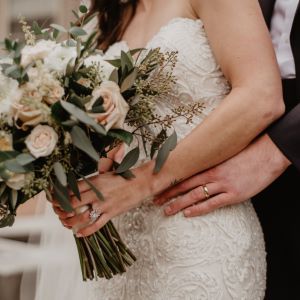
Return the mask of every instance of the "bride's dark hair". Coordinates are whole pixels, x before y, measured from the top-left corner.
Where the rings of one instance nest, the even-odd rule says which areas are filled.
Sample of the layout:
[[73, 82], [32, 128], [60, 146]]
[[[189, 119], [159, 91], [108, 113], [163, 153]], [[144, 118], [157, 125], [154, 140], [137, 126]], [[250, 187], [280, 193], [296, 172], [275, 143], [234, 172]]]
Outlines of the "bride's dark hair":
[[112, 44], [121, 39], [121, 38], [129, 23], [131, 19], [134, 15], [136, 11], [138, 0], [92, 0], [90, 14], [98, 13], [99, 35], [98, 43], [100, 48], [103, 50], [105, 50]]

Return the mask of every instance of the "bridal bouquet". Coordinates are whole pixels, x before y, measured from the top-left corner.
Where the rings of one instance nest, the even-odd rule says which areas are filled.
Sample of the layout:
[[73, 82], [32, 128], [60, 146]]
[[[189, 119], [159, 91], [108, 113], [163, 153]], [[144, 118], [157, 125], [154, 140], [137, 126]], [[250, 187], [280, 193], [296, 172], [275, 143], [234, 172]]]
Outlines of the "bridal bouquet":
[[[68, 212], [74, 211], [69, 200], [70, 191], [80, 199], [77, 180], [85, 180], [100, 200], [105, 201], [100, 191], [95, 188], [88, 179], [88, 175], [97, 172], [99, 159], [106, 156], [108, 152], [120, 143], [131, 144], [136, 135], [145, 144], [150, 141], [152, 145], [150, 153], [151, 158], [157, 153], [156, 164], [154, 172], [158, 172], [176, 143], [176, 133], [169, 135], [172, 121], [185, 114], [183, 108], [174, 110], [173, 115], [161, 118], [154, 113], [155, 100], [159, 97], [168, 95], [175, 80], [172, 72], [176, 62], [176, 52], [161, 53], [159, 49], [147, 50], [139, 49], [127, 52], [122, 52], [120, 56], [108, 61], [97, 48], [97, 32], [87, 33], [83, 27], [96, 16], [89, 16], [87, 7], [80, 6], [81, 16], [74, 12], [78, 20], [67, 29], [54, 23], [48, 28], [42, 28], [35, 21], [30, 27], [25, 20], [21, 20], [26, 43], [7, 38], [2, 44], [7, 54], [0, 58], [0, 227], [13, 225], [18, 207], [40, 192], [45, 191], [49, 201], [52, 201], [52, 194], [58, 200], [61, 208]], [[135, 257], [122, 241], [111, 221], [106, 226], [91, 236], [84, 238], [75, 238], [78, 249], [84, 280], [100, 277], [110, 278], [115, 275], [126, 271], [126, 267], [133, 264]], [[114, 163], [114, 172], [130, 180], [134, 176], [129, 170], [137, 163], [141, 151], [147, 151], [145, 147], [136, 147], [128, 153], [120, 164]], [[150, 128], [160, 126], [159, 134], [155, 135]], [[124, 130], [124, 122], [133, 130]]]

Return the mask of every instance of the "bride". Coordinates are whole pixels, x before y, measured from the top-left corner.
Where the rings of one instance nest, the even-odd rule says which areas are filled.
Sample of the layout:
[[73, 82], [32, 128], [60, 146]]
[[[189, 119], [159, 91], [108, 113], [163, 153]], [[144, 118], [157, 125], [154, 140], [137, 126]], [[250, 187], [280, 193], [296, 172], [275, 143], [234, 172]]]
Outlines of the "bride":
[[[284, 112], [280, 78], [271, 42], [257, 0], [128, 0], [98, 0], [92, 2], [92, 11], [99, 11], [99, 47], [106, 51], [106, 57], [112, 57], [127, 49], [160, 47], [162, 51], [178, 51], [178, 61], [175, 71], [177, 82], [173, 98], [157, 102], [157, 113], [163, 115], [179, 104], [205, 101], [205, 117], [195, 116], [193, 124], [187, 124], [182, 120], [177, 120], [174, 126], [180, 141], [176, 149], [172, 152], [160, 173], [153, 174], [153, 162], [142, 160], [134, 170], [136, 179], [128, 181], [109, 172], [93, 177], [92, 182], [104, 194], [106, 201], [100, 203], [85, 182], [80, 185], [82, 196], [81, 202], [73, 197], [72, 201], [74, 208], [88, 204], [101, 211], [101, 216], [92, 224], [81, 229], [78, 233], [78, 237], [90, 235], [103, 226], [108, 220], [113, 219], [124, 239], [137, 256], [137, 262], [124, 274], [109, 281], [103, 280], [86, 285], [85, 298], [90, 300], [121, 299], [154, 299], [158, 300], [173, 299], [263, 299], [265, 288], [265, 274], [266, 270], [263, 234], [258, 220], [250, 202], [220, 209], [206, 216], [191, 218], [186, 214], [179, 214], [170, 218], [164, 217], [164, 210], [153, 203], [153, 197], [172, 185], [223, 161], [242, 150], [265, 128]], [[64, 225], [69, 228], [88, 223], [89, 212], [71, 218], [55, 206], [56, 212]], [[69, 296], [60, 299], [75, 299], [73, 288], [79, 283], [70, 281], [73, 275], [69, 272], [65, 284], [70, 290]], [[209, 181], [202, 191], [207, 197], [219, 192]], [[45, 299], [40, 291], [41, 299]]]

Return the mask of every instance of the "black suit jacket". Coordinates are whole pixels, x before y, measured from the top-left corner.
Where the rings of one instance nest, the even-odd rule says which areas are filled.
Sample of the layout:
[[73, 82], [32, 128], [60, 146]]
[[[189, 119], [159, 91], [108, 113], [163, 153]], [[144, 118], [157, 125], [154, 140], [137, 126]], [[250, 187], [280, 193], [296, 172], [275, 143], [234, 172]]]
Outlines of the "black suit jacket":
[[[271, 138], [278, 147], [292, 163], [294, 165], [300, 170], [300, 3], [299, 3], [293, 25], [290, 39], [296, 66], [296, 84], [297, 94], [294, 103], [297, 105], [275, 124], [269, 128], [268, 133]], [[275, 3], [275, 0], [260, 0], [261, 7], [268, 26], [270, 26], [272, 16]]]

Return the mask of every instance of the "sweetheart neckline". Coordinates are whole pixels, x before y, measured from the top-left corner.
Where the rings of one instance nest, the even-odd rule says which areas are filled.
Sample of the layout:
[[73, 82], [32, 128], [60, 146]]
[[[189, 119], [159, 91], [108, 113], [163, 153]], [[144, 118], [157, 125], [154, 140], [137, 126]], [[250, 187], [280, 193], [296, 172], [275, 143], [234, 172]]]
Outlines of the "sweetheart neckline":
[[[203, 21], [200, 19], [194, 19], [187, 17], [173, 17], [175, 18], [171, 18], [165, 25], [161, 26], [158, 30], [148, 41], [144, 47], [141, 47], [145, 49], [149, 48], [149, 46], [157, 36], [159, 36], [161, 32], [170, 26], [180, 21], [186, 21], [191, 22], [197, 24], [203, 25]], [[130, 49], [129, 45], [127, 41], [122, 39], [123, 40], [118, 41], [110, 46], [111, 47], [119, 44], [123, 44], [129, 49]]]

